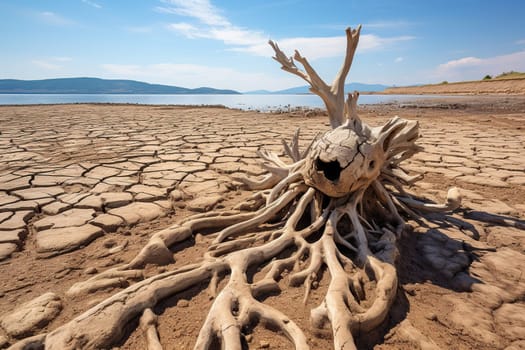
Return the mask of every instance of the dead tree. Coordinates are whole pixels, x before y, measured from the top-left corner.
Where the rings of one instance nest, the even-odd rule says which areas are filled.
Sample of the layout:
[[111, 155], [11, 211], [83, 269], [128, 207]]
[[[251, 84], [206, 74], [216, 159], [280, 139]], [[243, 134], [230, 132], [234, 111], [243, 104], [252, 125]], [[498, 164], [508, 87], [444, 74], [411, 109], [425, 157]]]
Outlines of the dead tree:
[[[339, 349], [355, 349], [354, 336], [374, 329], [385, 320], [396, 294], [397, 280], [395, 261], [398, 253], [396, 242], [405, 227], [404, 215], [420, 215], [427, 211], [446, 211], [455, 209], [460, 201], [458, 190], [451, 190], [446, 204], [441, 205], [424, 203], [412, 197], [404, 188], [418, 180], [420, 176], [411, 176], [401, 168], [401, 163], [421, 149], [414, 143], [418, 137], [418, 123], [396, 117], [380, 127], [370, 127], [357, 116], [358, 93], [350, 93], [345, 100], [344, 85], [359, 40], [360, 28], [346, 30], [347, 47], [345, 60], [332, 85], [326, 84], [298, 51], [290, 59], [270, 40], [276, 59], [285, 71], [299, 76], [310, 84], [312, 92], [320, 96], [326, 105], [332, 129], [313, 141], [306, 150], [300, 152], [297, 132], [290, 145], [285, 143], [285, 152], [292, 161], [286, 163], [275, 153], [260, 151], [263, 166], [269, 173], [260, 180], [240, 179], [255, 192], [251, 198], [232, 211], [214, 211], [190, 217], [153, 235], [139, 254], [130, 263], [103, 272], [84, 282], [78, 283], [69, 290], [69, 295], [79, 295], [121, 285], [122, 280], [135, 281], [143, 277], [143, 269], [146, 264], [166, 265], [173, 261], [172, 245], [204, 232], [213, 240], [202, 260], [134, 283], [48, 334], [39, 336], [34, 341], [45, 345], [45, 349], [97, 349], [109, 347], [123, 336], [123, 325], [141, 316], [141, 327], [146, 334], [150, 349], [158, 349], [162, 346], [155, 329], [156, 318], [151, 310], [159, 301], [207, 280], [214, 300], [196, 341], [195, 349], [209, 349], [213, 341], [218, 341], [224, 349], [241, 349], [242, 328], [255, 320], [268, 322], [285, 334], [297, 350], [310, 349], [305, 335], [292, 318], [264, 303], [262, 296], [273, 290], [279, 290], [278, 282], [285, 270], [289, 272], [288, 280], [292, 286], [304, 285], [304, 301], [308, 299], [313, 283], [317, 282], [322, 271], [328, 271], [330, 280], [324, 300], [310, 312], [313, 327], [332, 329], [334, 348]], [[248, 270], [253, 267], [262, 267], [258, 279], [248, 280]], [[304, 66], [304, 71], [296, 66], [295, 61]]]

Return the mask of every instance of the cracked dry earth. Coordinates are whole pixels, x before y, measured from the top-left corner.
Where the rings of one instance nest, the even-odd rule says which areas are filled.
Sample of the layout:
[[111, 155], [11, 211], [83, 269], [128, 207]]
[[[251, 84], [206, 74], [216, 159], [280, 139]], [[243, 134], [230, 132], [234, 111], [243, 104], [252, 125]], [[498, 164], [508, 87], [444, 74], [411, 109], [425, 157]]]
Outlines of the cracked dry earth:
[[[263, 114], [218, 108], [112, 105], [58, 105], [54, 106], [2, 106], [0, 113], [0, 348], [7, 348], [20, 339], [53, 330], [119, 290], [118, 286], [81, 297], [67, 296], [66, 292], [75, 282], [84, 281], [92, 275], [131, 260], [154, 233], [193, 213], [232, 207], [251, 193], [230, 178], [241, 175], [258, 176], [266, 172], [257, 165], [256, 151], [261, 147], [282, 152], [281, 138], [290, 140], [296, 128], [300, 126], [303, 148], [318, 132], [330, 129], [326, 116], [310, 117]], [[397, 263], [399, 287], [391, 315], [374, 333], [358, 336], [357, 343], [361, 349], [525, 349], [525, 153], [524, 104], [522, 99], [511, 103], [496, 101], [487, 106], [477, 102], [453, 108], [385, 105], [363, 107], [360, 111], [362, 118], [372, 125], [378, 125], [395, 115], [420, 121], [422, 137], [418, 143], [426, 149], [408, 161], [407, 170], [426, 175], [411, 192], [438, 201], [443, 201], [450, 186], [460, 187], [463, 197], [463, 207], [453, 214], [432, 216], [420, 222], [409, 221], [412, 227], [400, 241], [400, 256]], [[211, 303], [203, 287], [194, 287], [160, 302], [153, 311], [159, 315], [158, 331], [164, 349], [188, 349], [193, 346]], [[265, 302], [290, 316], [304, 330], [313, 349], [332, 349], [331, 333], [314, 331], [309, 322], [309, 311], [322, 300], [329, 277], [324, 274], [304, 306], [302, 288], [287, 287], [286, 275], [281, 281], [282, 293], [265, 296]], [[145, 278], [200, 259], [207, 246], [199, 234], [191, 240], [171, 247], [177, 261], [169, 266], [148, 266], [145, 271]], [[291, 345], [283, 335], [257, 324], [246, 340], [249, 348], [289, 349]], [[114, 349], [145, 349], [146, 339], [137, 320], [126, 326], [126, 335]]]

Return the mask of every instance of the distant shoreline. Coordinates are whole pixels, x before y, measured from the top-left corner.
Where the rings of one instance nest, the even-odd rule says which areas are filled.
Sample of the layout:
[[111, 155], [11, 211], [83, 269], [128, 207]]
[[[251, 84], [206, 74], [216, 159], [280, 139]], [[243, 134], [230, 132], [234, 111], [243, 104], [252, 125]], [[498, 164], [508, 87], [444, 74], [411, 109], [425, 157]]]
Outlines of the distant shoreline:
[[[287, 94], [279, 95], [275, 94], [267, 95], [248, 95], [244, 94], [234, 95], [189, 95], [177, 94], [173, 95], [143, 94], [0, 94], [0, 105], [45, 105], [68, 104], [87, 104], [92, 103], [101, 104], [162, 105], [166, 106], [171, 105], [199, 106], [206, 105], [217, 106], [221, 105], [234, 109], [260, 111], [264, 112], [321, 109], [325, 108], [323, 102], [317, 95], [309, 94], [291, 95]], [[456, 96], [424, 95], [406, 95], [362, 94], [359, 100], [359, 105], [375, 105], [388, 103], [399, 104], [424, 99], [448, 98], [457, 99], [462, 97]]]
[[434, 94], [445, 95], [516, 95], [525, 95], [525, 79], [497, 79], [493, 80], [471, 81], [435, 84], [428, 85], [401, 87], [396, 87], [388, 88], [380, 93], [387, 95], [390, 94], [394, 94], [398, 95], [403, 94], [419, 95], [421, 94], [430, 95]]
[[[482, 94], [478, 95], [454, 95], [446, 96], [436, 95], [432, 96], [428, 95], [406, 95], [413, 97], [402, 100], [395, 100], [388, 102], [369, 103], [359, 104], [359, 108], [365, 110], [380, 108], [388, 108], [394, 106], [401, 108], [430, 109], [435, 109], [439, 110], [444, 109], [465, 110], [469, 109], [490, 111], [488, 110], [525, 110], [525, 95], [521, 94], [515, 95], [493, 94]], [[254, 108], [245, 108], [228, 106], [223, 104], [208, 104], [204, 103], [196, 104], [172, 103], [166, 104], [144, 103], [116, 102], [66, 102], [61, 103], [5, 104], [0, 103], [0, 108], [7, 107], [34, 107], [63, 106], [61, 107], [86, 105], [116, 107], [147, 107], [163, 109], [181, 109], [190, 108], [219, 109], [276, 114], [306, 115], [321, 115], [326, 113], [325, 106], [286, 106], [280, 105], [270, 106], [265, 110], [261, 110]]]

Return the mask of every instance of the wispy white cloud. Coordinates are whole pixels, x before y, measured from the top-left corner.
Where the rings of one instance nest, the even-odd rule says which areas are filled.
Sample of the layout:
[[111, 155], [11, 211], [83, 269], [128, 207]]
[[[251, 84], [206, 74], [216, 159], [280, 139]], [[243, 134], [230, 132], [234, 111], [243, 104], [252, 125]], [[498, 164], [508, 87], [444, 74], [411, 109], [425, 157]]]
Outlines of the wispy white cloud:
[[56, 57], [52, 57], [51, 60], [59, 62], [68, 62], [72, 61], [72, 58], [70, 57], [62, 56], [58, 56]]
[[36, 66], [43, 69], [50, 70], [58, 70], [62, 67], [60, 65], [43, 60], [32, 60], [31, 63]]
[[[268, 44], [269, 36], [263, 32], [239, 27], [234, 25], [215, 7], [207, 0], [171, 0], [163, 2], [171, 6], [157, 7], [158, 11], [175, 14], [196, 19], [196, 23], [181, 22], [169, 24], [167, 28], [191, 39], [202, 38], [222, 41], [225, 45], [234, 46], [228, 50], [248, 53], [260, 56], [271, 56], [273, 52]], [[346, 44], [346, 39], [343, 35], [335, 37], [306, 37], [284, 38], [277, 40], [280, 47], [286, 52], [293, 52], [295, 48], [300, 48], [302, 54], [312, 60], [320, 58], [344, 55]], [[415, 37], [407, 36], [402, 36], [386, 38], [371, 34], [362, 34], [358, 51], [363, 52], [387, 47], [397, 42], [411, 40]]]
[[[282, 51], [291, 55], [295, 49], [299, 50], [301, 54], [311, 60], [315, 60], [321, 58], [335, 57], [344, 55], [346, 48], [346, 36], [338, 36], [334, 37], [311, 37], [287, 38], [276, 40]], [[386, 38], [377, 36], [372, 34], [364, 34], [360, 36], [360, 42], [358, 48], [358, 52], [366, 52], [383, 49], [396, 43], [414, 39], [410, 36], [403, 36]], [[268, 56], [274, 54], [271, 48], [265, 41], [257, 44], [234, 48], [231, 50], [247, 52], [257, 55], [264, 56]]]
[[177, 23], [168, 24], [168, 28], [190, 39], [203, 38], [217, 40], [224, 42], [226, 45], [241, 46], [246, 46], [262, 44], [267, 42], [268, 38], [261, 32], [253, 31], [240, 28], [235, 26], [211, 27], [204, 28], [196, 26], [186, 22], [181, 22]]
[[466, 57], [449, 61], [439, 65], [433, 72], [434, 79], [439, 80], [446, 80], [455, 81], [480, 79], [487, 74], [492, 75], [496, 75], [506, 71], [525, 71], [525, 51], [520, 51], [514, 53], [485, 58], [471, 57]]
[[394, 61], [395, 63], [399, 63], [405, 60], [404, 59], [403, 57], [397, 57]]
[[53, 12], [49, 11], [45, 11], [37, 14], [38, 18], [42, 21], [48, 24], [59, 26], [67, 26], [75, 23], [71, 20]]
[[158, 12], [175, 14], [194, 18], [207, 25], [214, 26], [230, 26], [231, 24], [220, 12], [220, 10], [214, 6], [207, 0], [164, 0], [161, 2], [165, 3], [165, 6], [159, 6], [155, 8]]
[[482, 59], [474, 57], [465, 57], [463, 58], [449, 61], [445, 63], [439, 65], [438, 69], [445, 71], [450, 70], [456, 69], [464, 67], [470, 67], [478, 65], [482, 62]]
[[120, 78], [133, 79], [164, 84], [194, 88], [205, 86], [211, 86], [217, 88], [225, 88], [246, 91], [258, 89], [266, 89], [273, 90], [281, 88], [283, 86], [292, 86], [297, 85], [297, 79], [294, 77], [283, 75], [277, 71], [277, 76], [273, 76], [265, 73], [247, 72], [242, 72], [229, 67], [220, 67], [192, 64], [158, 63], [159, 64], [140, 65], [130, 64], [126, 65], [122, 64], [105, 64], [101, 65], [105, 76], [109, 78]]
[[525, 39], [520, 39], [522, 40], [518, 40], [517, 39], [516, 44], [521, 45], [525, 45]]
[[72, 57], [58, 56], [56, 57], [51, 57], [44, 59], [37, 59], [31, 60], [31, 63], [41, 69], [58, 71], [57, 70], [63, 69], [65, 63], [68, 62], [72, 61]]
[[186, 22], [180, 22], [178, 23], [172, 23], [167, 25], [167, 28], [174, 31], [179, 33], [184, 36], [191, 39], [196, 38], [206, 38], [208, 34], [202, 31], [201, 31], [195, 26]]
[[103, 7], [99, 4], [95, 2], [88, 0], [80, 0], [84, 3], [88, 5], [98, 9], [102, 8]]
[[[241, 27], [231, 22], [220, 8], [215, 7], [209, 0], [160, 0], [162, 4], [154, 9], [158, 12], [175, 16], [175, 22], [165, 25], [167, 29], [189, 39], [204, 39], [221, 41], [226, 46], [226, 50], [247, 53], [252, 55], [268, 57], [273, 56], [273, 51], [268, 44], [269, 34], [262, 31]], [[277, 69], [275, 76], [263, 73], [248, 73], [229, 68], [182, 64], [167, 64], [132, 65], [105, 64], [103, 68], [107, 74], [113, 77], [132, 77], [139, 80], [160, 82], [167, 84], [191, 87], [209, 85], [224, 88], [231, 88], [243, 91], [258, 89], [274, 90], [304, 84], [295, 77], [283, 76]], [[342, 35], [329, 37], [294, 37], [274, 38], [285, 53], [292, 54], [296, 48], [311, 61], [321, 58], [344, 56], [346, 48], [346, 37]], [[405, 41], [414, 40], [413, 36], [405, 36], [385, 37], [373, 34], [361, 34], [358, 52], [366, 52], [385, 49]]]
[[203, 38], [222, 41], [227, 45], [235, 45], [239, 46], [259, 44], [268, 40], [268, 37], [261, 32], [242, 28], [234, 25], [223, 15], [219, 9], [211, 4], [209, 0], [162, 0], [168, 6], [158, 7], [155, 9], [161, 12], [174, 14], [190, 18], [196, 20], [196, 23], [181, 22], [169, 24], [168, 28], [188, 38]]
[[217, 28], [212, 28], [210, 31], [212, 38], [223, 41], [226, 45], [238, 45], [242, 46], [247, 45], [254, 45], [252, 44], [268, 40], [268, 37], [261, 32], [254, 31], [248, 30], [234, 26], [227, 26], [229, 27]]

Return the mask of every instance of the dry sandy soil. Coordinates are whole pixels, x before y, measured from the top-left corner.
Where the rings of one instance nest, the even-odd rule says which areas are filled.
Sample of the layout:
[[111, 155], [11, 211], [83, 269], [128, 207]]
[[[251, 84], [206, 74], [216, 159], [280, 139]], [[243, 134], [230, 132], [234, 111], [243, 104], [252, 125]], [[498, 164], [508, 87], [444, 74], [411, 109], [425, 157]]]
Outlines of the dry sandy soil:
[[[152, 234], [192, 214], [216, 208], [229, 209], [251, 194], [229, 177], [241, 174], [255, 176], [265, 173], [257, 164], [256, 149], [263, 147], [281, 152], [281, 138], [290, 139], [296, 127], [300, 127], [304, 145], [319, 131], [329, 130], [328, 118], [264, 114], [216, 108], [116, 105], [54, 105], [50, 106], [2, 106], [0, 114], [0, 348], [6, 348], [26, 337], [50, 332], [134, 281], [79, 297], [65, 293], [76, 283], [134, 258]], [[396, 300], [387, 320], [373, 333], [357, 335], [359, 349], [525, 349], [525, 98], [503, 97], [471, 100], [419, 102], [415, 104], [366, 106], [361, 109], [361, 118], [375, 126], [395, 115], [419, 121], [421, 129], [420, 145], [426, 149], [407, 162], [406, 169], [426, 176], [411, 191], [433, 200], [442, 200], [451, 185], [461, 188], [464, 205], [453, 214], [435, 216], [424, 224], [410, 221], [411, 227], [400, 240], [397, 267], [399, 282]], [[164, 349], [191, 349], [211, 303], [204, 284], [162, 300], [153, 310], [159, 316], [158, 331]], [[331, 331], [314, 331], [309, 322], [309, 313], [321, 300], [330, 276], [323, 275], [305, 306], [302, 302], [303, 288], [288, 287], [286, 275], [280, 282], [282, 293], [267, 295], [263, 301], [291, 317], [306, 333], [311, 349], [332, 349]], [[166, 266], [147, 266], [145, 278], [199, 260], [206, 249], [206, 241], [199, 236], [172, 247], [177, 262]], [[290, 349], [287, 338], [259, 324], [246, 331], [245, 348]], [[124, 325], [125, 335], [113, 349], [146, 349], [146, 339], [136, 320]], [[50, 292], [37, 313], [28, 315], [22, 305]]]
[[525, 79], [500, 79], [496, 80], [490, 80], [441, 84], [419, 86], [403, 87], [399, 87], [386, 89], [383, 93], [390, 94], [463, 94], [473, 95], [486, 94], [517, 94], [521, 95], [525, 94]]

